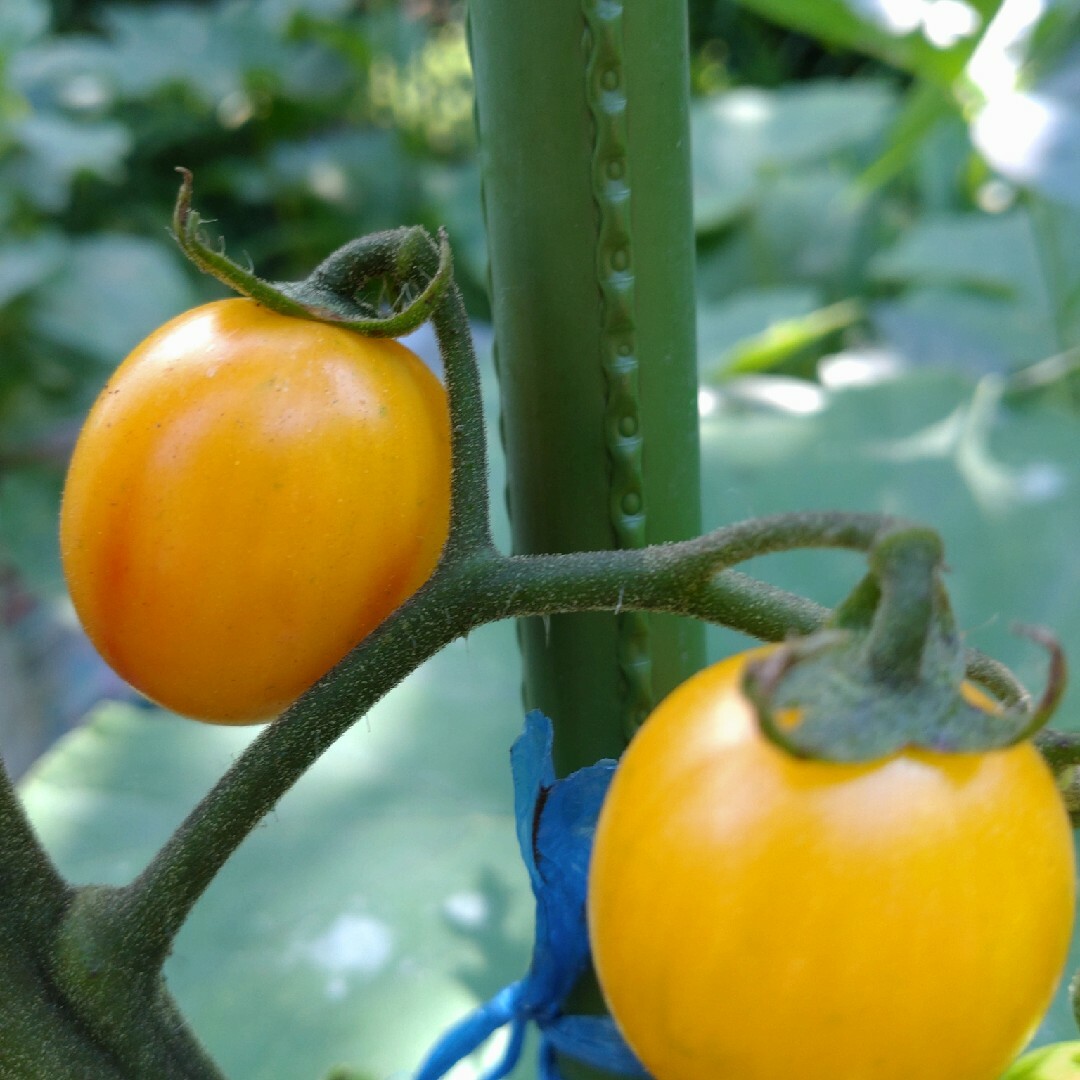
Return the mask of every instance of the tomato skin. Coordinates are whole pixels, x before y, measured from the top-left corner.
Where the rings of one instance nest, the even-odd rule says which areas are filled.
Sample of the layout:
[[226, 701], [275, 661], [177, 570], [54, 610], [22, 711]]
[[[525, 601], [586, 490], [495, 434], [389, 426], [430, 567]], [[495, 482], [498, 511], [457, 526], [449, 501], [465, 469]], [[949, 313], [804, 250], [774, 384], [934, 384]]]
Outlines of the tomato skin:
[[343, 328], [279, 315], [246, 299], [229, 299], [183, 313], [147, 338], [118, 368], [88, 415], [69, 468], [61, 510], [61, 548], [67, 584], [82, 624], [102, 655], [118, 673], [155, 702], [184, 715], [226, 724], [271, 719], [326, 672], [429, 577], [445, 544], [449, 517], [450, 463], [448, 401], [439, 381], [414, 354], [396, 342], [362, 337]]
[[596, 970], [611, 1012], [627, 1040], [657, 1080], [995, 1080], [1029, 1039], [1050, 1002], [1065, 961], [1073, 918], [1075, 870], [1071, 830], [1051, 773], [1030, 743], [991, 753], [951, 755], [912, 750], [866, 766], [796, 760], [766, 741], [739, 686], [744, 665], [757, 651], [730, 658], [693, 676], [662, 702], [634, 739], [620, 764], [600, 816], [590, 870], [589, 921]]

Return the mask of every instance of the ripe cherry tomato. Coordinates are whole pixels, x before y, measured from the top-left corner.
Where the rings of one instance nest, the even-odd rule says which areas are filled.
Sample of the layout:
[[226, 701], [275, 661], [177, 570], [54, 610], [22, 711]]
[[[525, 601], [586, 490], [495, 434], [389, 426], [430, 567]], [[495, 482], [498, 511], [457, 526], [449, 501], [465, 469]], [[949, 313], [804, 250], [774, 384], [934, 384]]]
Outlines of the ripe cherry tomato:
[[224, 724], [271, 719], [315, 682], [431, 576], [448, 532], [450, 455], [448, 405], [441, 383], [413, 353], [394, 341], [366, 338], [340, 327], [279, 315], [247, 299], [230, 299], [188, 311], [149, 336], [119, 367], [90, 412], [70, 464], [61, 513], [61, 545], [66, 577], [76, 610], [91, 640], [118, 673], [154, 701], [181, 714]]
[[589, 920], [597, 974], [612, 1014], [632, 1047], [656, 1080], [994, 1080], [1021, 1049], [1048, 1006], [1066, 958], [1074, 907], [1074, 858], [1070, 827], [1050, 772], [1031, 744], [983, 754], [901, 753], [879, 762], [856, 765], [797, 760], [765, 740], [739, 686], [750, 653], [733, 657], [692, 677], [661, 703], [633, 740], [618, 769], [600, 816], [590, 871]]

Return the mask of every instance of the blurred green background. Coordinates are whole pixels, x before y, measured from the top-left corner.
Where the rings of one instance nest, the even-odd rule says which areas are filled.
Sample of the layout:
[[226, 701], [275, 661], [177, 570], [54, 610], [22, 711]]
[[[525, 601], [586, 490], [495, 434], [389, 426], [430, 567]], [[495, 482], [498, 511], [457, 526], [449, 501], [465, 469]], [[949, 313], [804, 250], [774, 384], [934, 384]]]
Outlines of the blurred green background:
[[[956, 611], [970, 638], [1038, 686], [1044, 660], [1007, 633], [1012, 619], [1046, 623], [1080, 656], [1080, 2], [1076, 0], [690, 0], [705, 525], [809, 506], [912, 514], [940, 528], [949, 548]], [[252, 735], [184, 723], [141, 704], [102, 667], [78, 632], [63, 592], [54, 533], [64, 466], [83, 412], [124, 354], [161, 321], [222, 291], [185, 265], [166, 232], [180, 164], [196, 173], [196, 205], [228, 235], [229, 251], [271, 278], [295, 278], [352, 235], [407, 222], [447, 226], [484, 361], [490, 428], [495, 433], [484, 246], [464, 7], [439, 0], [242, 0], [193, 3], [4, 0], [0, 5], [0, 681], [0, 746], [56, 859], [75, 880], [128, 881]], [[511, 626], [478, 632], [424, 667], [324, 758], [238, 853], [198, 907], [169, 964], [169, 980], [199, 1032], [234, 1080], [323, 1077], [338, 1062], [372, 1079], [408, 1074], [440, 1027], [523, 970], [531, 934], [525, 882], [514, 848], [506, 751], [520, 724], [519, 675]], [[835, 603], [860, 573], [851, 556], [801, 554], [750, 568], [780, 585]], [[1063, 998], [1039, 1034], [1040, 1042], [1073, 1034]], [[714, 630], [713, 656], [739, 646], [737, 635]], [[501, 465], [495, 453], [491, 490], [501, 513]], [[1059, 722], [1080, 728], [1072, 693]], [[462, 1065], [455, 1080], [476, 1075], [479, 1061]]]

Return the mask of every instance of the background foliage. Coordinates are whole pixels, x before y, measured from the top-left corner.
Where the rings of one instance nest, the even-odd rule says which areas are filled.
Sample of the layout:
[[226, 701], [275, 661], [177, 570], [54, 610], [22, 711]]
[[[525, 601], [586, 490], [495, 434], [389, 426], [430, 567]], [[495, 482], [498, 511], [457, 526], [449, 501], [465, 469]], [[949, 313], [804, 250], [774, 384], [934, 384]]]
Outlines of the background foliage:
[[[970, 637], [1038, 684], [1042, 661], [1006, 635], [1010, 618], [1050, 624], [1080, 656], [1080, 430], [1080, 4], [1075, 0], [692, 0], [695, 202], [706, 525], [806, 506], [910, 513], [941, 528], [954, 561], [953, 596]], [[0, 737], [9, 766], [20, 773], [98, 700], [128, 697], [74, 629], [59, 577], [54, 525], [64, 464], [81, 416], [114, 365], [150, 328], [220, 291], [185, 266], [165, 230], [180, 164], [196, 172], [200, 208], [218, 214], [231, 245], [273, 278], [299, 277], [334, 246], [359, 233], [402, 223], [447, 224], [481, 343], [488, 309], [464, 10], [438, 0], [210, 0], [194, 3], [5, 0], [0, 7], [0, 672]], [[505, 753], [520, 717], [512, 630], [496, 626], [431, 662], [325, 758], [233, 860], [197, 909], [170, 963], [169, 978], [199, 1031], [235, 1080], [322, 1076], [337, 1061], [382, 1078], [415, 1065], [425, 1041], [473, 1000], [516, 976], [528, 956], [528, 908], [513, 845]], [[127, 880], [251, 735], [192, 727], [134, 703], [103, 706], [37, 764], [22, 789], [60, 865], [78, 880]], [[831, 603], [856, 579], [856, 563], [801, 555], [760, 568], [773, 581]], [[1039, 1039], [1072, 1035], [1061, 1001]], [[714, 656], [737, 645], [733, 634], [714, 632]], [[1072, 694], [1062, 720], [1077, 726]]]

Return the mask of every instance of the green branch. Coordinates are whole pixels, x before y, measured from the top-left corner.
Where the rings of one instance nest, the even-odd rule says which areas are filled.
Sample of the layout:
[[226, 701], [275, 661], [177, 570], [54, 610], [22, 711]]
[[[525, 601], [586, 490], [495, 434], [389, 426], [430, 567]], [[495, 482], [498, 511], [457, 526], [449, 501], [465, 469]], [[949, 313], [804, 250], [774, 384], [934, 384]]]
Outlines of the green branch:
[[[814, 629], [828, 617], [828, 610], [728, 569], [730, 562], [753, 555], [751, 535], [757, 533], [773, 552], [784, 549], [782, 517], [717, 530], [695, 540], [640, 549], [551, 556], [502, 556], [489, 549], [446, 559], [428, 584], [257, 738], [192, 813], [136, 881], [116, 893], [108, 912], [97, 912], [113, 923], [110, 934], [144, 965], [159, 966], [193, 905], [238, 845], [320, 755], [394, 686], [441, 648], [484, 623], [527, 616], [607, 610], [667, 612], [709, 620], [771, 640]], [[804, 514], [791, 517], [790, 545], [856, 548], [869, 544], [889, 519], [835, 514]]]
[[[400, 230], [355, 242], [329, 258], [306, 282], [275, 286], [264, 283], [207, 249], [199, 235], [187, 177], [178, 202], [177, 231], [185, 248], [201, 266], [261, 301], [288, 311], [300, 303], [303, 317], [375, 328], [370, 333], [402, 332], [430, 314], [442, 353], [451, 411], [451, 525], [441, 562], [429, 582], [263, 732], [236, 761], [134, 882], [125, 888], [100, 892], [73, 907], [63, 938], [74, 956], [117, 951], [129, 970], [158, 971], [188, 913], [230, 855], [319, 756], [400, 681], [447, 644], [482, 624], [508, 618], [596, 611], [665, 612], [712, 621], [770, 640], [814, 630], [830, 616], [829, 610], [738, 573], [731, 567], [759, 555], [807, 547], [868, 551], [897, 520], [873, 514], [806, 513], [777, 516], [724, 527], [692, 540], [633, 549], [560, 555], [502, 556], [491, 542], [485, 440], [479, 375], [464, 307], [454, 282], [445, 235], [436, 243], [420, 230]], [[362, 291], [382, 278], [390, 282], [397, 311], [349, 323], [363, 308]], [[1008, 698], [1024, 694], [1001, 666], [975, 660], [976, 677]]]
[[30, 938], [26, 931], [35, 930], [39, 938], [45, 933], [51, 933], [72, 895], [72, 890], [56, 870], [34, 832], [5, 769], [0, 764], [0, 870], [2, 874], [2, 887], [0, 891], [0, 936], [7, 938]]

